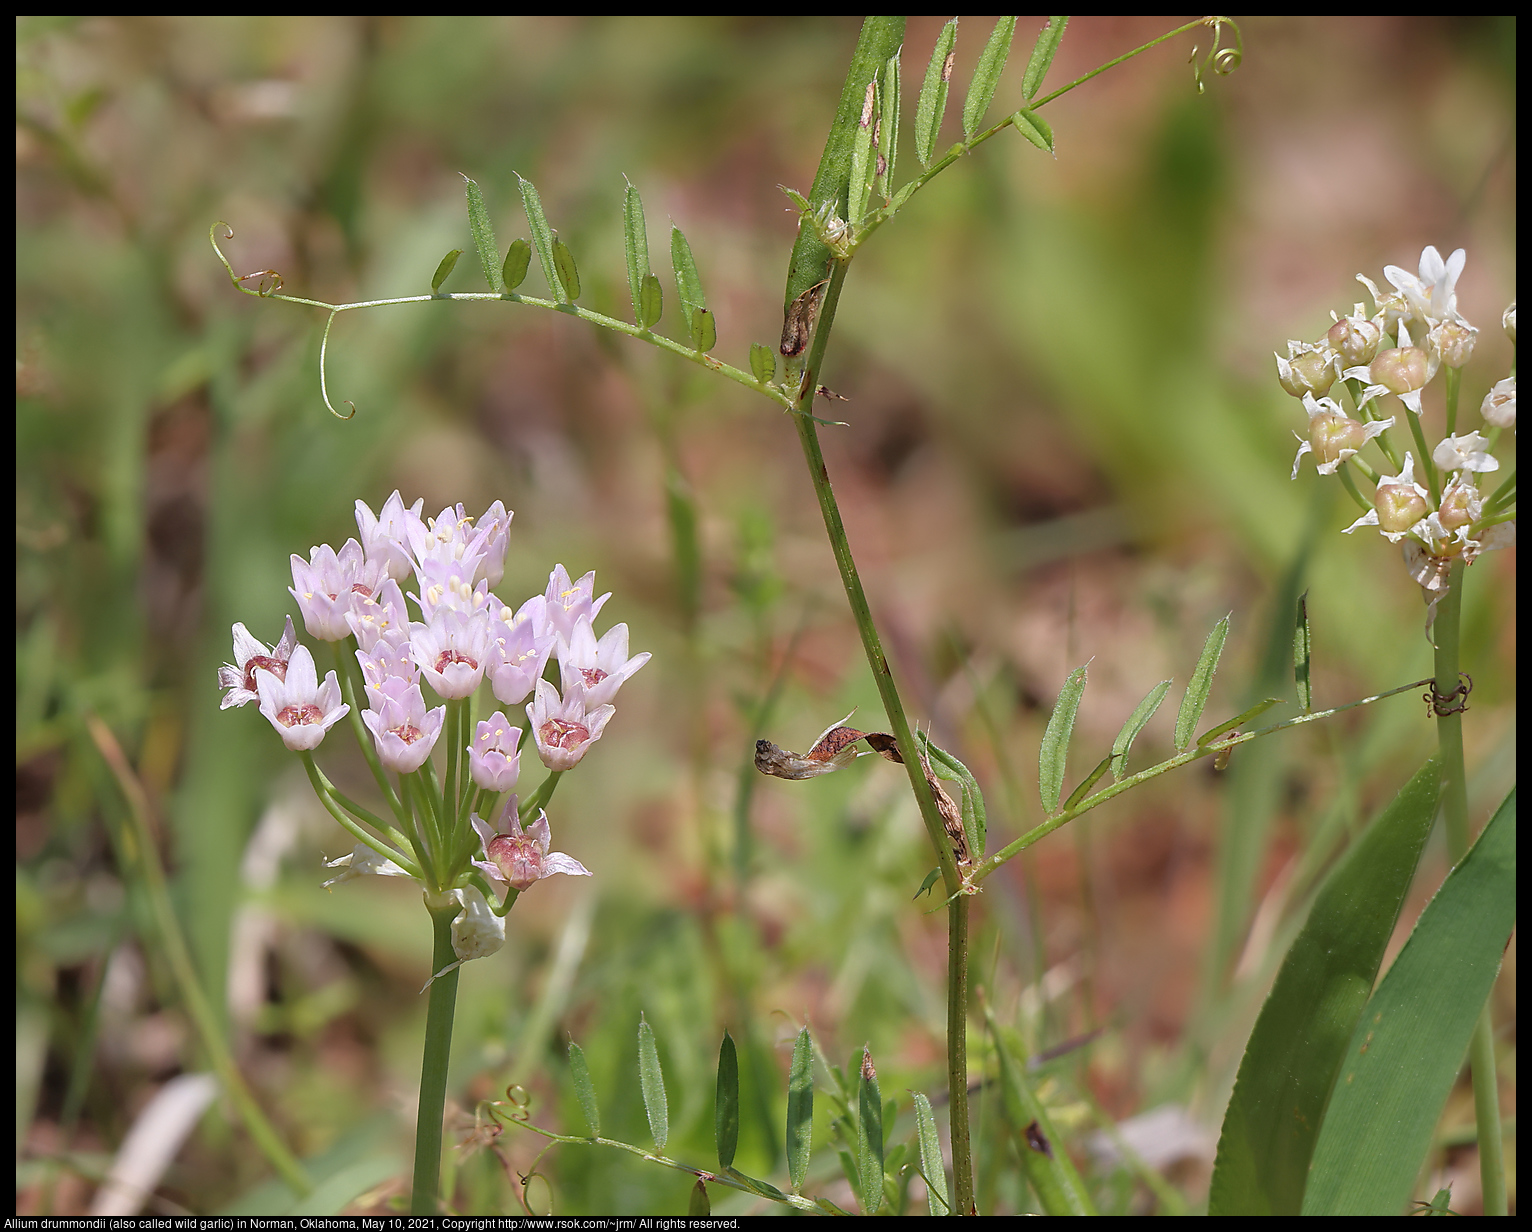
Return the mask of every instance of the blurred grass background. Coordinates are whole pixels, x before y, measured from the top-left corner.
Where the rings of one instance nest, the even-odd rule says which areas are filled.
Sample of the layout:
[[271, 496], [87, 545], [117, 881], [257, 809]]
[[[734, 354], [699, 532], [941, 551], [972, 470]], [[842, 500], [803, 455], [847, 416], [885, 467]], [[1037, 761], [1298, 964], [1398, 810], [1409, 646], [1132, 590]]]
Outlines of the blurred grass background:
[[[170, 1075], [203, 1067], [124, 856], [126, 806], [84, 725], [95, 714], [113, 730], [155, 806], [182, 921], [247, 1076], [302, 1155], [398, 1157], [397, 1173], [348, 1210], [379, 1209], [407, 1183], [430, 929], [411, 886], [385, 881], [321, 890], [319, 860], [350, 847], [254, 708], [219, 714], [214, 677], [236, 619], [273, 641], [290, 604], [287, 556], [352, 536], [355, 498], [515, 509], [503, 599], [540, 591], [554, 562], [596, 577], [652, 664], [625, 688], [608, 735], [554, 799], [555, 843], [595, 870], [593, 883], [541, 885], [512, 915], [506, 950], [464, 970], [449, 1104], [453, 1142], [472, 1137], [475, 1103], [524, 1083], [541, 1125], [579, 1126], [563, 1075], [570, 1032], [589, 1056], [608, 1133], [646, 1141], [633, 1057], [640, 1010], [656, 1030], [671, 1091], [672, 1155], [710, 1161], [713, 1068], [722, 1027], [740, 1042], [748, 1102], [739, 1166], [766, 1174], [780, 1153], [781, 1094], [794, 1025], [808, 1018], [833, 1062], [870, 1043], [885, 1095], [941, 1090], [945, 928], [910, 898], [930, 862], [902, 777], [879, 761], [806, 784], [757, 779], [747, 760], [757, 734], [798, 749], [855, 704], [866, 728], [880, 718], [791, 428], [771, 405], [656, 352], [548, 313], [502, 304], [427, 304], [343, 314], [330, 336], [330, 394], [359, 408], [349, 423], [326, 414], [317, 383], [320, 311], [237, 296], [206, 243], [209, 225], [227, 220], [235, 270], [278, 269], [289, 293], [335, 302], [422, 292], [447, 248], [470, 248], [445, 290], [479, 290], [458, 171], [483, 186], [502, 247], [525, 232], [513, 172], [529, 177], [580, 265], [584, 304], [629, 317], [619, 210], [624, 174], [643, 192], [657, 269], [674, 221], [691, 239], [727, 361], [777, 337], [793, 217], [776, 185], [809, 184], [858, 25], [848, 18], [28, 18], [17, 21], [17, 632], [18, 1210], [79, 1214], [136, 1113]], [[1515, 292], [1515, 26], [1512, 18], [1252, 18], [1241, 69], [1195, 94], [1184, 37], [1051, 104], [1056, 159], [1006, 133], [943, 175], [857, 256], [824, 375], [849, 426], [821, 433], [850, 535], [911, 712], [974, 767], [988, 793], [992, 849], [1036, 822], [1036, 741], [1066, 672], [1090, 658], [1071, 786], [1155, 681], [1186, 676], [1214, 620], [1235, 613], [1210, 718], [1289, 687], [1282, 658], [1293, 597], [1306, 588], [1315, 632], [1316, 705], [1335, 705], [1428, 674], [1420, 596], [1380, 539], [1336, 533], [1355, 516], [1336, 485], [1288, 475], [1302, 410], [1276, 386], [1272, 355], [1366, 295], [1353, 276], [1467, 247], [1459, 306], [1482, 333], [1462, 388], [1466, 420], [1513, 360], [1498, 317]], [[1046, 841], [985, 887], [973, 969], [1040, 1054], [1100, 1026], [1104, 1034], [1053, 1064], [1053, 1096], [1079, 1147], [1094, 1126], [1171, 1105], [1196, 1132], [1156, 1162], [1198, 1203], [1233, 1069], [1295, 912], [1331, 857], [1434, 747], [1418, 698], [1407, 696], [1239, 751], [1230, 771], [1172, 774]], [[1476, 826], [1514, 782], [1514, 550], [1486, 555], [1468, 575], [1464, 661], [1476, 684], [1465, 727]], [[559, 1213], [682, 1213], [688, 1180], [618, 1153], [563, 1147], [541, 1160]], [[268, 1168], [216, 1105], [165, 1177], [150, 1210], [254, 1209]], [[508, 1213], [542, 1142], [512, 1129], [489, 1149], [454, 1151], [460, 1210]], [[1045, 91], [1177, 24], [1137, 17], [1074, 20]], [[992, 1100], [979, 1096], [981, 1209], [1029, 1209]], [[991, 23], [964, 19], [945, 140], [954, 140], [961, 94]], [[1442, 1147], [1430, 1178], [1456, 1178], [1455, 1209], [1474, 1209], [1473, 1150]], [[940, 21], [911, 18], [903, 58], [910, 106]], [[1514, 945], [1495, 1001], [1508, 1075], [1514, 1076]], [[1039, 19], [1023, 19], [994, 115], [1013, 103]], [[1101, 1163], [1108, 1209], [1147, 1210], [1149, 1190]], [[1173, 706], [1140, 737], [1135, 767], [1166, 753]], [[822, 1145], [809, 1191], [849, 1199]], [[1407, 927], [1444, 870], [1439, 847], [1424, 867]], [[1442, 1122], [1443, 1143], [1473, 1119], [1460, 1091]], [[320, 761], [341, 779], [361, 772], [331, 740]]]

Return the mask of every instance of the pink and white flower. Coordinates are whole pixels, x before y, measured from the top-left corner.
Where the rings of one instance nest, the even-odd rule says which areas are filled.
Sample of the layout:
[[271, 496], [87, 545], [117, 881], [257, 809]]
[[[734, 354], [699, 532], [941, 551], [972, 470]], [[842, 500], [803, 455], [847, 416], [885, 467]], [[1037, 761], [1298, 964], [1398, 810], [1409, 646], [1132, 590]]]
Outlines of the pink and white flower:
[[547, 619], [550, 626], [566, 641], [572, 634], [575, 623], [583, 616], [593, 621], [606, 601], [611, 597], [610, 593], [594, 598], [594, 571], [590, 571], [576, 582], [571, 582], [563, 564], [557, 564], [551, 573], [545, 596], [547, 603]]
[[367, 561], [382, 561], [387, 575], [396, 582], [402, 581], [412, 573], [414, 563], [408, 545], [408, 525], [411, 518], [418, 522], [423, 500], [418, 499], [407, 510], [397, 489], [384, 503], [381, 513], [375, 517], [367, 504], [358, 498], [355, 509], [360, 539]]
[[343, 703], [336, 673], [330, 670], [322, 686], [318, 681], [312, 656], [306, 647], [298, 646], [293, 651], [282, 676], [264, 668], [256, 668], [255, 676], [261, 712], [278, 732], [287, 748], [294, 751], [312, 750], [321, 743], [330, 727], [349, 712], [349, 706]]
[[419, 769], [430, 755], [441, 732], [446, 712], [445, 704], [427, 712], [420, 686], [395, 677], [368, 687], [369, 709], [362, 712], [362, 720], [373, 734], [378, 757], [385, 767], [397, 773], [411, 773]]
[[650, 660], [648, 651], [628, 659], [628, 629], [625, 623], [616, 624], [597, 641], [589, 617], [582, 616], [576, 621], [571, 635], [567, 641], [561, 639], [558, 652], [562, 683], [565, 693], [575, 684], [583, 687], [586, 707], [593, 707], [612, 702], [622, 684]]
[[427, 624], [414, 624], [411, 631], [412, 654], [425, 677], [441, 698], [456, 699], [470, 697], [481, 682], [490, 654], [489, 612], [482, 610], [471, 615], [440, 606]]
[[519, 740], [523, 729], [512, 727], [503, 712], [497, 712], [488, 719], [477, 724], [475, 739], [468, 749], [470, 774], [475, 784], [484, 789], [497, 792], [507, 791], [514, 787], [519, 774]]
[[615, 706], [604, 704], [588, 709], [583, 688], [576, 684], [567, 684], [563, 698], [547, 680], [538, 680], [533, 703], [526, 706], [540, 758], [550, 770], [566, 771], [578, 763], [600, 735], [615, 712]]
[[284, 631], [276, 647], [268, 647], [249, 634], [242, 622], [232, 625], [233, 647], [236, 663], [223, 665], [218, 671], [218, 686], [228, 690], [220, 704], [221, 709], [242, 706], [259, 699], [255, 677], [256, 670], [264, 670], [273, 674], [279, 679], [285, 679], [289, 660], [296, 644], [296, 636], [290, 615], [286, 620]]
[[532, 692], [557, 641], [557, 633], [548, 625], [546, 597], [534, 594], [517, 612], [503, 606], [492, 620], [490, 626], [492, 639], [487, 670], [495, 697], [506, 705], [518, 705]]
[[519, 891], [525, 891], [538, 880], [556, 874], [587, 876], [594, 875], [574, 858], [562, 852], [550, 852], [551, 834], [546, 812], [541, 809], [536, 821], [523, 830], [517, 815], [517, 798], [513, 795], [499, 813], [493, 826], [474, 814], [469, 817], [484, 847], [485, 860], [474, 860], [474, 865], [495, 882]]
[[288, 589], [298, 602], [308, 633], [321, 640], [335, 642], [352, 635], [346, 616], [359, 608], [358, 604], [376, 597], [385, 576], [385, 561], [365, 561], [362, 546], [354, 539], [349, 539], [338, 554], [327, 544], [312, 547], [309, 562], [294, 554], [291, 558], [294, 586]]

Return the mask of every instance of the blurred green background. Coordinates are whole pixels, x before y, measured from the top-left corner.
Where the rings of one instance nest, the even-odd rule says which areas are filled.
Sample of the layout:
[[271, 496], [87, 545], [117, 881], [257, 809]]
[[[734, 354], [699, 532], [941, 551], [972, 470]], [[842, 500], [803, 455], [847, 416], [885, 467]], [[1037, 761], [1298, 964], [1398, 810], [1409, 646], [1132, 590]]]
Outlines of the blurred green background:
[[[329, 392], [358, 408], [346, 423], [326, 413], [317, 384], [322, 311], [237, 295], [206, 241], [221, 219], [235, 271], [279, 270], [287, 293], [333, 302], [422, 293], [445, 250], [468, 249], [445, 290], [481, 290], [458, 172], [482, 185], [503, 247], [525, 231], [515, 173], [535, 180], [551, 222], [579, 259], [584, 305], [629, 318], [620, 215], [624, 174], [642, 191], [657, 270], [674, 222], [691, 240], [728, 362], [777, 337], [794, 217], [777, 185], [808, 189], [858, 27], [851, 18], [20, 18], [17, 28], [17, 610], [18, 1210], [79, 1214], [139, 1108], [171, 1074], [202, 1067], [127, 858], [126, 804], [86, 720], [106, 723], [152, 803], [181, 918], [246, 1074], [301, 1155], [398, 1160], [354, 1210], [378, 1209], [406, 1187], [430, 931], [410, 885], [366, 882], [322, 891], [319, 860], [350, 848], [254, 707], [220, 714], [214, 677], [235, 620], [273, 641], [290, 604], [288, 555], [353, 536], [356, 498], [515, 510], [503, 599], [519, 604], [559, 561], [615, 593], [602, 615], [655, 658], [625, 689], [605, 738], [554, 798], [555, 843], [595, 871], [593, 882], [544, 882], [514, 910], [504, 951], [464, 970], [448, 1115], [461, 1211], [510, 1213], [542, 1140], [472, 1136], [475, 1103], [524, 1083], [539, 1124], [577, 1127], [562, 1060], [569, 1033], [587, 1049], [609, 1133], [646, 1141], [633, 1057], [639, 1011], [656, 1029], [671, 1091], [672, 1155], [711, 1160], [713, 1062], [723, 1026], [740, 1041], [748, 1100], [740, 1166], [765, 1174], [780, 1151], [781, 1091], [794, 1027], [807, 1017], [834, 1062], [870, 1043], [885, 1094], [942, 1090], [944, 927], [910, 898], [931, 861], [901, 776], [878, 760], [812, 783], [756, 779], [748, 757], [757, 734], [797, 750], [855, 704], [864, 728], [880, 719], [791, 426], [772, 404], [653, 350], [531, 307], [436, 303], [344, 313], [329, 336]], [[1482, 332], [1462, 390], [1467, 419], [1513, 360], [1498, 319], [1515, 292], [1515, 23], [1508, 18], [1251, 18], [1240, 70], [1194, 91], [1187, 35], [1050, 104], [1054, 159], [1007, 132], [943, 174], [857, 256], [831, 342], [825, 449], [857, 557], [911, 712], [976, 769], [989, 797], [992, 849], [1036, 823], [1036, 740], [1067, 671], [1091, 659], [1070, 785], [1103, 755], [1127, 712], [1158, 679], [1185, 678], [1214, 620], [1235, 613], [1210, 717], [1232, 714], [1282, 683], [1291, 598], [1308, 589], [1319, 705], [1334, 705], [1424, 676], [1431, 666], [1419, 593], [1381, 539], [1337, 533], [1356, 516], [1336, 485], [1290, 469], [1302, 409], [1276, 385], [1272, 354], [1367, 296], [1353, 276], [1467, 247], [1459, 307]], [[1410, 695], [1242, 750], [1228, 775], [1183, 770], [1092, 815], [989, 882], [979, 910], [974, 970], [1040, 1052], [1103, 1025], [1059, 1072], [1065, 1121], [1076, 1132], [1170, 1103], [1212, 1136], [1287, 923], [1327, 860], [1433, 748], [1419, 699]], [[1486, 555], [1468, 575], [1464, 660], [1476, 687], [1465, 727], [1476, 826], [1514, 781], [1514, 550]], [[688, 1178], [613, 1152], [563, 1147], [541, 1161], [558, 1213], [680, 1214]], [[266, 1165], [216, 1105], [163, 1179], [150, 1211], [249, 1209]], [[1178, 24], [1137, 16], [1071, 22], [1045, 92]], [[981, 1208], [1028, 1209], [1002, 1135], [981, 1136]], [[943, 148], [991, 21], [964, 18]], [[1192, 1204], [1204, 1195], [1210, 1152], [1195, 1142], [1163, 1165]], [[903, 56], [910, 108], [940, 20], [912, 17]], [[1023, 18], [991, 119], [1014, 107], [1037, 19]], [[1471, 1210], [1477, 1171], [1445, 1147], [1433, 1163]], [[1135, 767], [1165, 754], [1174, 714], [1168, 705], [1136, 747]], [[1496, 1008], [1514, 1074], [1514, 946]], [[362, 763], [331, 739], [319, 759], [337, 779], [362, 781]], [[809, 1189], [850, 1203], [825, 1148]], [[1112, 1209], [1143, 1210], [1148, 1191], [1125, 1180]], [[1441, 875], [1437, 850], [1405, 927]], [[1450, 1103], [1442, 1134], [1472, 1114]]]

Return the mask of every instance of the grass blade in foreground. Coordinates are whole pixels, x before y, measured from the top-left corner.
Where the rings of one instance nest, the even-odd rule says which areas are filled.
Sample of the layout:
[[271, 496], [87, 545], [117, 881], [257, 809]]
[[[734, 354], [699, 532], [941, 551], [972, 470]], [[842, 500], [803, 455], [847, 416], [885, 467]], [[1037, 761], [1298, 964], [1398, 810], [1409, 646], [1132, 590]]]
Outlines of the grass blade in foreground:
[[1080, 1216], [1097, 1214], [1083, 1181], [1066, 1153], [1045, 1109], [1026, 1083], [1024, 1050], [1018, 1047], [1010, 1033], [999, 1028], [990, 1008], [986, 1005], [985, 1014], [998, 1057], [1004, 1110], [1018, 1136], [1017, 1148], [1028, 1178], [1047, 1214], [1058, 1216]]
[[1322, 1118], [1348, 1040], [1370, 992], [1434, 818], [1439, 788], [1438, 766], [1429, 760], [1328, 876], [1297, 939], [1288, 952], [1250, 1038], [1224, 1120], [1209, 1198], [1209, 1215], [1298, 1215]]
[[1357, 1024], [1315, 1149], [1303, 1215], [1399, 1215], [1405, 1210], [1443, 1108], [1463, 1061], [1478, 1017], [1494, 983], [1516, 920], [1516, 813], [1514, 788], [1460, 864], [1451, 872], [1427, 908]]

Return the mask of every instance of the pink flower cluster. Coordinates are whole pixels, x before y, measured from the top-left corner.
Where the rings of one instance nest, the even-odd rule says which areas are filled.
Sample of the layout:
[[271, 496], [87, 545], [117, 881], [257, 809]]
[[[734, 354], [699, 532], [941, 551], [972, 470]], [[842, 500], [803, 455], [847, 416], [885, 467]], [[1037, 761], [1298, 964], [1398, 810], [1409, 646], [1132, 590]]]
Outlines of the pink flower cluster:
[[[650, 659], [648, 652], [628, 658], [628, 627], [619, 623], [597, 639], [593, 621], [610, 595], [594, 596], [594, 572], [572, 582], [562, 564], [553, 569], [546, 590], [513, 609], [490, 592], [502, 579], [511, 515], [498, 500], [476, 520], [460, 505], [423, 520], [420, 499], [407, 508], [396, 490], [376, 517], [360, 499], [355, 506], [360, 539], [351, 539], [337, 552], [327, 544], [314, 547], [308, 560], [292, 556], [293, 594], [310, 635], [334, 643], [354, 636], [368, 704], [362, 715], [383, 765], [402, 774], [420, 769], [444, 728], [445, 706], [427, 707], [422, 682], [443, 700], [468, 698], [487, 677], [495, 697], [506, 706], [525, 705], [538, 753], [547, 768], [563, 771], [578, 763], [614, 715], [613, 700], [621, 685]], [[236, 662], [218, 673], [224, 708], [256, 701], [290, 749], [312, 749], [346, 712], [334, 670], [319, 684], [310, 651], [296, 644], [291, 621], [276, 648], [259, 643], [240, 625], [233, 626]], [[472, 777], [480, 787], [509, 791], [518, 775], [520, 732], [499, 711], [481, 725], [469, 751]], [[401, 585], [413, 580], [421, 620], [411, 620]], [[561, 688], [542, 679], [549, 657], [558, 658]]]

